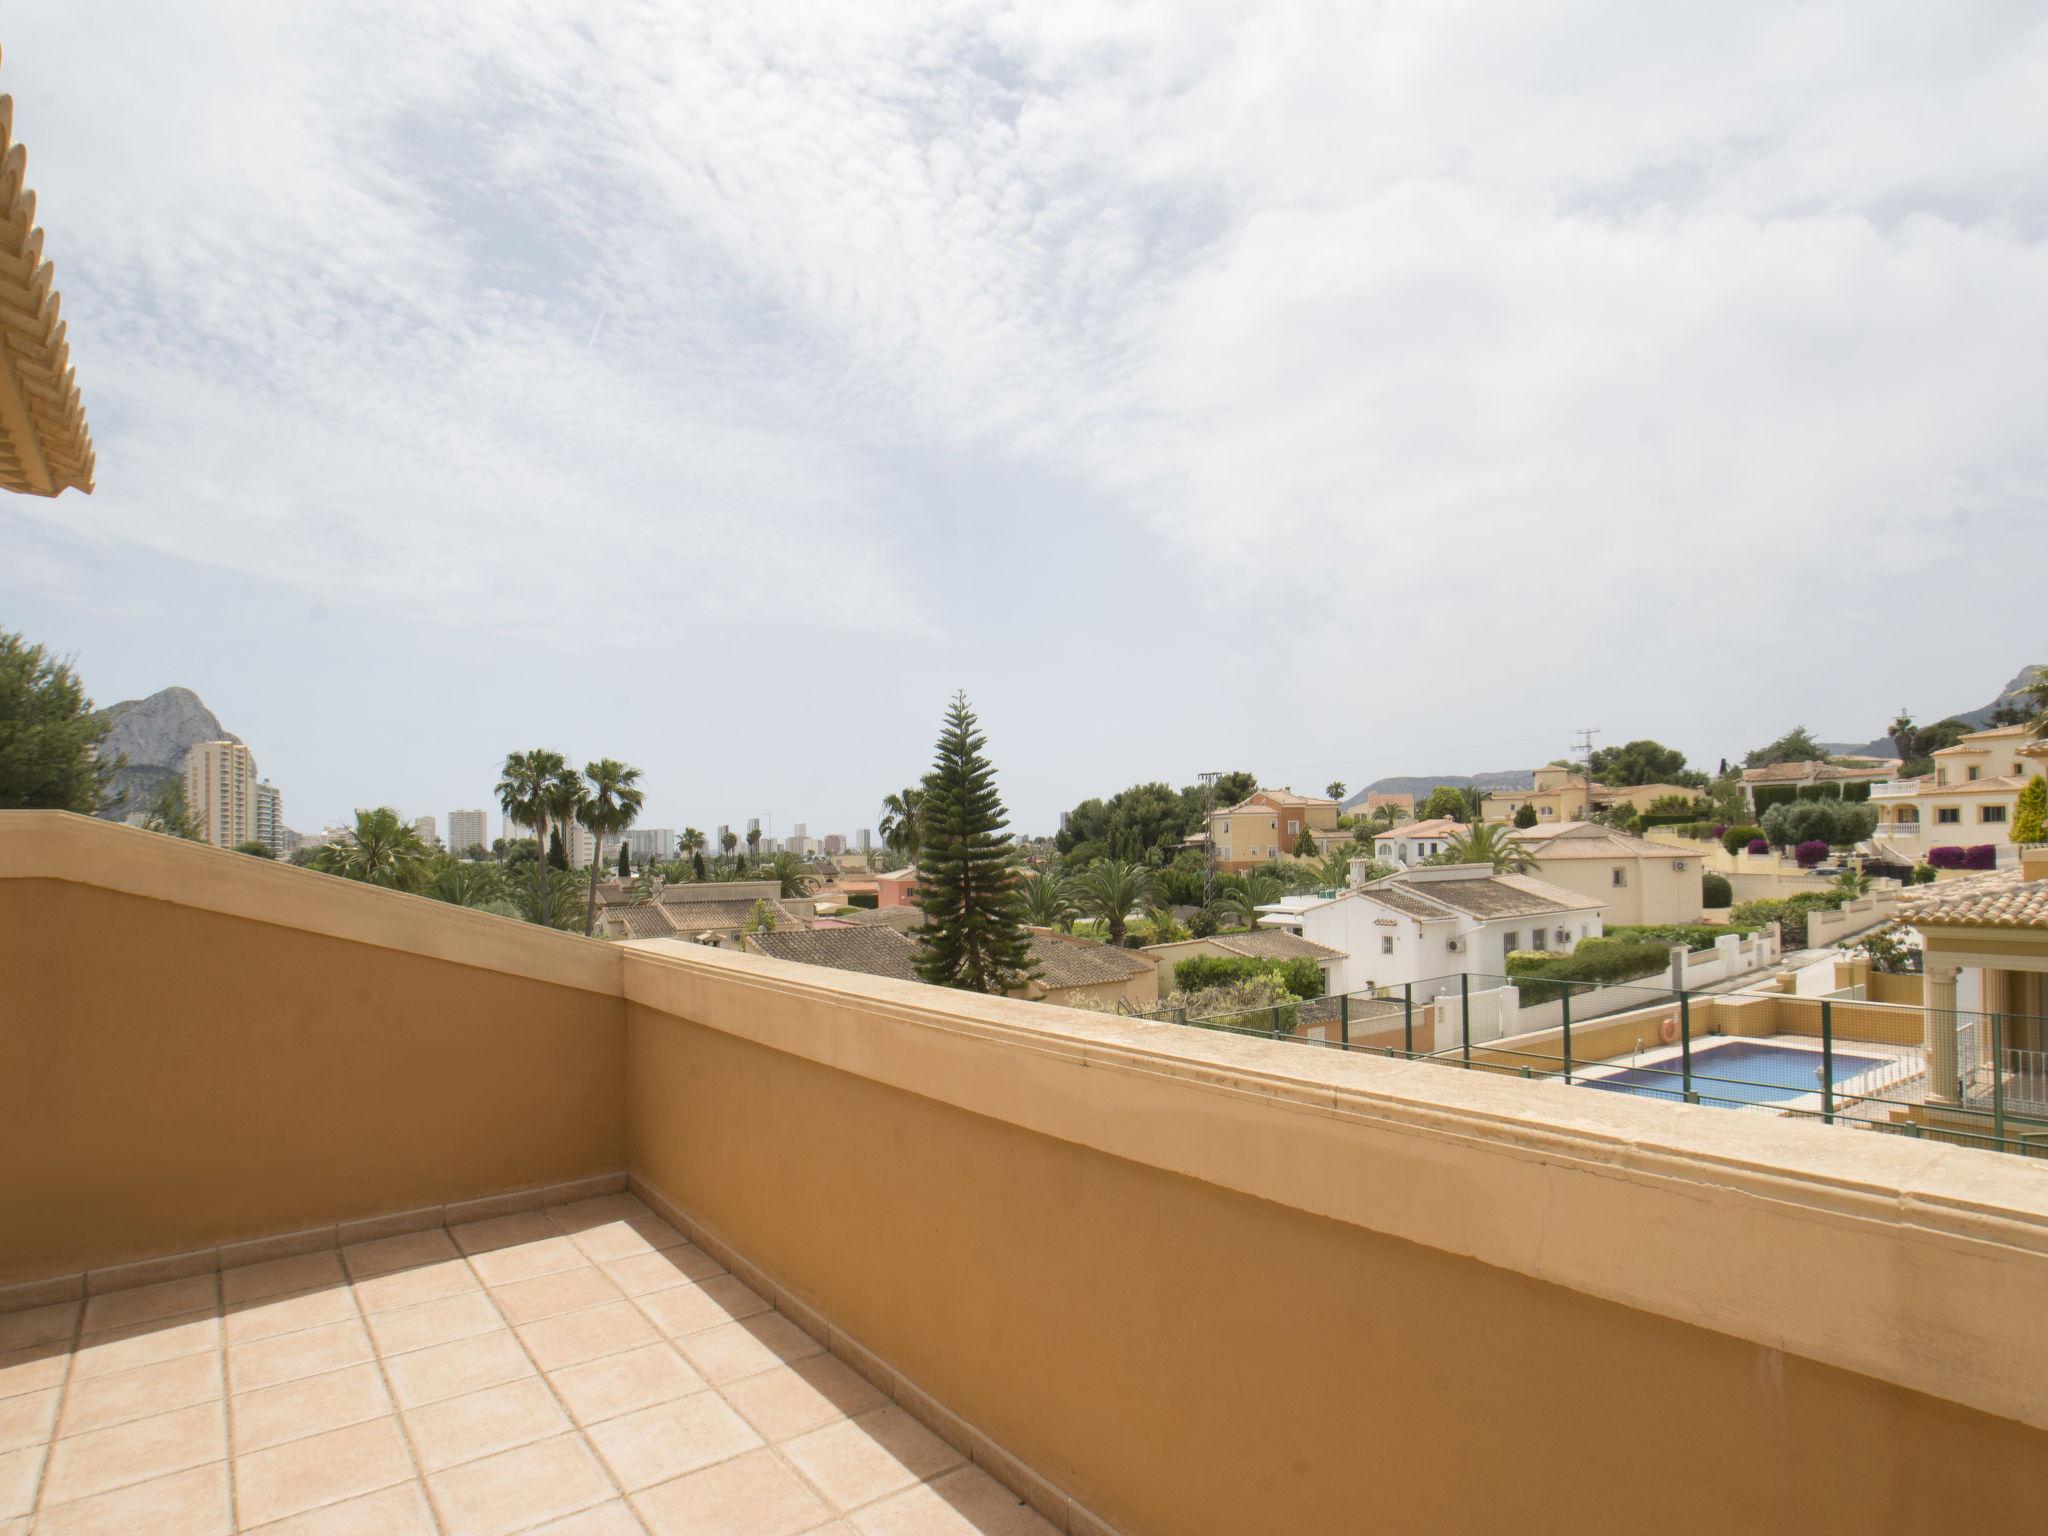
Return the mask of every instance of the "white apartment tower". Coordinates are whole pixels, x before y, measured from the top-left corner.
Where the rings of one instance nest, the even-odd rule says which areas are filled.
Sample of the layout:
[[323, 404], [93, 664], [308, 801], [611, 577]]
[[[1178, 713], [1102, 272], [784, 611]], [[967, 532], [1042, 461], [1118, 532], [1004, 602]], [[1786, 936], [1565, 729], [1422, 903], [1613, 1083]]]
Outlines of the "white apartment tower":
[[184, 763], [184, 793], [188, 811], [200, 827], [202, 838], [213, 845], [230, 849], [257, 838], [258, 776], [252, 753], [239, 742], [221, 740], [197, 743], [189, 750]]
[[489, 847], [488, 814], [483, 810], [456, 810], [448, 813], [448, 849], [457, 854], [465, 853], [471, 846]]
[[430, 814], [416, 818], [413, 824], [413, 830], [422, 841], [433, 846], [438, 846], [439, 842], [436, 818]]
[[286, 829], [282, 820], [280, 791], [266, 780], [257, 784], [255, 794], [255, 839], [267, 845], [274, 856], [281, 858], [288, 854]]

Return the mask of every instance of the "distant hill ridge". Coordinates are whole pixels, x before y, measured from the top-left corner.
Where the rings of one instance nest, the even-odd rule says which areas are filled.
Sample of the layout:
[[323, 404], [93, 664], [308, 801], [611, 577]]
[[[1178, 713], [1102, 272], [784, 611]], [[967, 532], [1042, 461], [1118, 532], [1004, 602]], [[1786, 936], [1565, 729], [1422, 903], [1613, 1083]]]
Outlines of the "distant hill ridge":
[[111, 728], [101, 750], [108, 757], [125, 757], [126, 765], [115, 773], [110, 801], [101, 814], [112, 821], [146, 810], [164, 785], [180, 776], [185, 757], [195, 743], [217, 740], [239, 741], [191, 689], [173, 685], [143, 699], [118, 702], [101, 712]]
[[1392, 776], [1376, 780], [1343, 801], [1341, 806], [1347, 812], [1363, 804], [1370, 793], [1406, 793], [1414, 795], [1419, 804], [1438, 786], [1461, 788], [1475, 785], [1484, 789], [1526, 790], [1533, 787], [1533, 773], [1529, 770], [1478, 773], [1474, 775], [1453, 774]]
[[[2003, 703], [2014, 698], [2023, 687], [2027, 685], [2041, 664], [2023, 666], [1992, 701], [1973, 710], [1952, 714], [1931, 713], [1924, 715], [1915, 712], [1914, 719], [1919, 726], [1927, 726], [1952, 717], [1976, 729], [1987, 728], [1991, 714]], [[1896, 747], [1889, 736], [1882, 735], [1870, 741], [1856, 744], [1821, 742], [1823, 749], [1833, 754], [1865, 754], [1889, 757], [1896, 754]]]

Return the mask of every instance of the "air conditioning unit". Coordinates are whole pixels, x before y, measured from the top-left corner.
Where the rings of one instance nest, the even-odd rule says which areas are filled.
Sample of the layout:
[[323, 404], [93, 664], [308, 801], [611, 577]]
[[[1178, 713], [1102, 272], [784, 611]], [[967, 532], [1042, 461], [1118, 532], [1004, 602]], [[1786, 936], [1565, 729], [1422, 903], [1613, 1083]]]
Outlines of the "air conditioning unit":
[[1672, 862], [1672, 868], [1677, 871], [1684, 871], [1687, 866], [1685, 860], [1675, 858]]
[[1555, 930], [1555, 939], [1559, 944], [1570, 942], [1570, 929], [1561, 926]]
[[1463, 939], [1453, 938], [1447, 941], [1447, 951], [1451, 953], [1458, 953], [1463, 952], [1465, 945]]

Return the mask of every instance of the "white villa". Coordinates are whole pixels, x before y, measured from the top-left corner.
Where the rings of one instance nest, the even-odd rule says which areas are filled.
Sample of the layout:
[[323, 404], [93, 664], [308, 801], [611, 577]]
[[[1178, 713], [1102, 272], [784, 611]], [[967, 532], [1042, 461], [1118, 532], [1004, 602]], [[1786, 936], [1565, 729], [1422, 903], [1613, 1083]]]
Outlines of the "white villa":
[[1329, 964], [1331, 993], [1347, 993], [1406, 983], [1434, 983], [1430, 997], [1454, 985], [1458, 974], [1495, 979], [1505, 974], [1506, 955], [1517, 950], [1568, 949], [1603, 932], [1604, 902], [1525, 875], [1497, 874], [1486, 864], [1461, 864], [1415, 869], [1330, 896], [1289, 897], [1262, 910], [1262, 926], [1285, 929], [1342, 956]]
[[1606, 903], [1605, 920], [1620, 924], [1693, 924], [1702, 921], [1704, 859], [1685, 849], [1644, 840], [1600, 824], [1581, 821], [1516, 830], [1509, 836], [1526, 847], [1538, 863], [1533, 873], [1547, 883]]
[[1379, 834], [1374, 838], [1374, 857], [1406, 868], [1443, 852], [1450, 842], [1468, 830], [1462, 823], [1448, 818], [1435, 818], [1399, 825]]

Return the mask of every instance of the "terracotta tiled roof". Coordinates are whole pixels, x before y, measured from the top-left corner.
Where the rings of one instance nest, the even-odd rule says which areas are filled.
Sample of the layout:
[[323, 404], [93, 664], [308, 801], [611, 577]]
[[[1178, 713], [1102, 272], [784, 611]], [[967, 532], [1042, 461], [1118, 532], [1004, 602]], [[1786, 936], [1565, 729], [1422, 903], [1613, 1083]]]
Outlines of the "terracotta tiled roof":
[[1537, 916], [1559, 911], [1596, 910], [1606, 904], [1525, 875], [1507, 874], [1478, 875], [1471, 878], [1417, 880], [1411, 875], [1395, 875], [1360, 888], [1359, 894], [1408, 915], [1431, 920], [1460, 915], [1481, 919]]
[[1927, 796], [1962, 795], [1973, 793], [2021, 789], [2028, 781], [2028, 776], [2006, 776], [1983, 777], [1940, 786], [1923, 788], [1917, 792]]
[[918, 980], [915, 965], [916, 944], [888, 927], [836, 926], [805, 930], [785, 930], [747, 935], [745, 941], [746, 948], [778, 959], [910, 981]]
[[1345, 958], [1344, 952], [1305, 939], [1291, 931], [1280, 929], [1261, 929], [1254, 932], [1211, 935], [1209, 942], [1229, 954], [1255, 959], [1280, 959], [1309, 958], [1321, 961]]
[[1374, 840], [1428, 838], [1449, 839], [1460, 835], [1467, 830], [1465, 825], [1450, 818], [1442, 817], [1400, 824], [1388, 830], [1374, 833]]
[[[681, 905], [663, 903], [667, 920], [673, 925], [671, 931], [690, 936], [700, 932], [736, 932], [743, 928], [753, 912], [755, 900], [695, 902]], [[770, 900], [767, 904], [774, 913], [779, 927], [808, 928], [816, 913], [810, 906]]]
[[1041, 984], [1051, 990], [1124, 981], [1154, 967], [1154, 962], [1138, 952], [1095, 942], [1035, 930], [1030, 936]]
[[851, 925], [884, 927], [907, 933], [923, 924], [923, 911], [915, 906], [896, 906], [882, 909], [857, 909], [842, 916], [839, 920]]
[[44, 234], [35, 224], [36, 195], [24, 185], [26, 151], [12, 140], [12, 98], [0, 94], [0, 489], [52, 497], [71, 487], [90, 494], [94, 484], [95, 455], [69, 356], [52, 263], [43, 259]]
[[1900, 897], [1899, 916], [1915, 926], [1980, 926], [2048, 929], [2048, 880], [2026, 880], [2017, 868], [1920, 888]]
[[637, 905], [614, 905], [602, 909], [600, 919], [608, 936], [638, 938], [675, 937], [679, 931], [668, 911], [656, 904]]
[[1511, 834], [1512, 839], [1525, 845], [1539, 863], [1561, 860], [1631, 858], [1687, 858], [1685, 850], [1668, 845], [1661, 845], [1614, 830], [1594, 827], [1590, 824], [1578, 823], [1569, 828], [1537, 828], [1521, 829]]
[[1745, 768], [1742, 773], [1743, 782], [1750, 784], [1826, 782], [1885, 778], [1895, 769], [1896, 759], [1866, 768], [1845, 768], [1814, 760], [1800, 762], [1772, 764], [1757, 768]]

